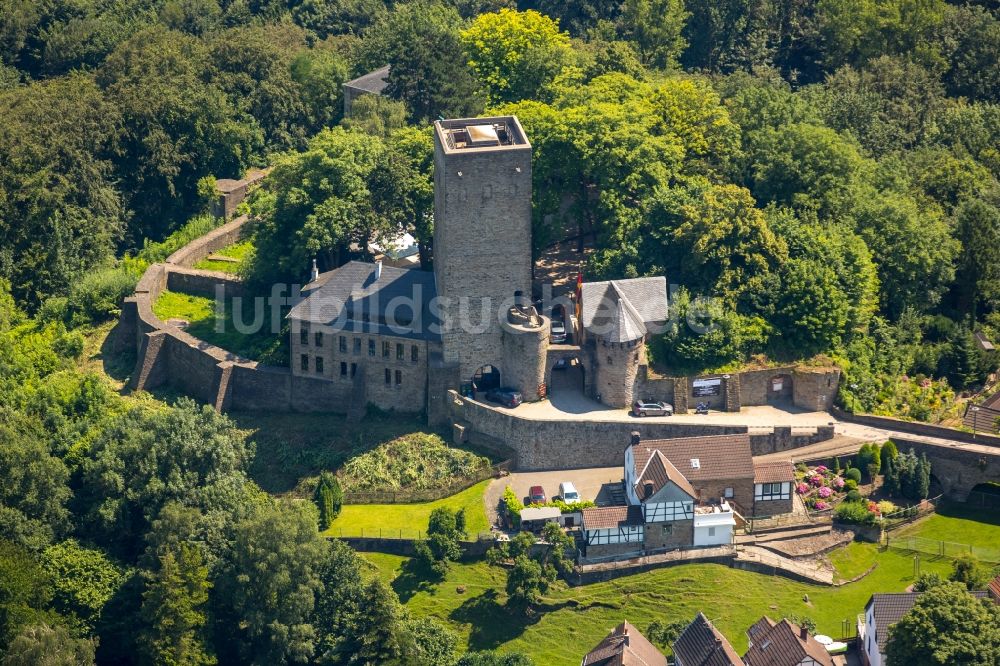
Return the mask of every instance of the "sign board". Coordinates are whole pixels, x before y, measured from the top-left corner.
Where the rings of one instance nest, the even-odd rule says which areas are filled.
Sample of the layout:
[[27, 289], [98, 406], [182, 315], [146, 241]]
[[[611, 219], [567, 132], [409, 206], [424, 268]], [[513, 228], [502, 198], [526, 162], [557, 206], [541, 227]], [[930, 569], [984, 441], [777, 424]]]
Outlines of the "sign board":
[[783, 388], [783, 378], [772, 378], [772, 392], [781, 392]]
[[694, 397], [718, 396], [721, 392], [721, 386], [722, 380], [718, 378], [713, 379], [708, 379], [694, 380], [692, 383], [692, 393]]

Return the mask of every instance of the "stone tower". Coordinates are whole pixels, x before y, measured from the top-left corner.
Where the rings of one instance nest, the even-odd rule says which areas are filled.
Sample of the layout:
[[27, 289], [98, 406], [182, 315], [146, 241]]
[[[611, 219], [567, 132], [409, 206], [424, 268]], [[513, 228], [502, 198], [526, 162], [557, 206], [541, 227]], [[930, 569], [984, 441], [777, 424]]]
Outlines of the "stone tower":
[[608, 316], [595, 340], [594, 351], [594, 364], [596, 372], [594, 390], [600, 397], [601, 402], [612, 407], [628, 407], [633, 402], [639, 366], [645, 364], [645, 338], [647, 330], [642, 317], [628, 299], [622, 296], [615, 282], [611, 282], [608, 292], [609, 306]]
[[434, 270], [440, 312], [448, 323], [442, 333], [442, 351], [445, 362], [458, 364], [462, 381], [469, 381], [478, 368], [490, 364], [504, 372], [504, 351], [502, 322], [513, 303], [515, 291], [531, 294], [531, 145], [515, 116], [435, 121], [435, 189]]

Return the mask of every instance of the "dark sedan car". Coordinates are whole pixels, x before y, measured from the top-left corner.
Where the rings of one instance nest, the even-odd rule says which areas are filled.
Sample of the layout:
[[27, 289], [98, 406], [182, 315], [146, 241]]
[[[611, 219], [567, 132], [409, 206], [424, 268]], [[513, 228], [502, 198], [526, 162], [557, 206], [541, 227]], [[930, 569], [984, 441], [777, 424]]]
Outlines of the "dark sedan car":
[[487, 392], [486, 399], [491, 402], [497, 403], [509, 408], [516, 407], [522, 403], [523, 397], [520, 392], [512, 388], [501, 387]]

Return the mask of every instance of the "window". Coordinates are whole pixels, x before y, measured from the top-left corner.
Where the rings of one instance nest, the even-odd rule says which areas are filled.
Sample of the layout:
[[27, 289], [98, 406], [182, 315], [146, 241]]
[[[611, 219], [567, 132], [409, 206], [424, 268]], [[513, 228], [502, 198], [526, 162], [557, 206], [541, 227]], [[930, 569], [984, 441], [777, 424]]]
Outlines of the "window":
[[308, 371], [309, 367], [309, 356], [306, 354], [302, 354], [300, 357], [300, 366], [302, 371]]
[[673, 535], [673, 523], [666, 523], [662, 525], [662, 535]]
[[395, 373], [395, 382], [396, 386], [400, 386], [402, 382], [402, 374], [400, 370], [396, 370]]
[[724, 497], [728, 499], [733, 498], [734, 496], [734, 489], [731, 487], [727, 487], [724, 491]]
[[357, 354], [361, 354], [361, 338], [355, 337], [353, 340], [353, 353]]
[[383, 341], [382, 346], [382, 356], [387, 359], [390, 355], [391, 345], [389, 341]]
[[309, 333], [308, 328], [304, 327], [300, 329], [300, 343], [305, 346], [309, 346]]
[[391, 384], [391, 370], [387, 368], [384, 370], [385, 382], [386, 386]]
[[411, 362], [418, 363], [419, 354], [419, 350], [417, 345], [411, 345]]
[[315, 346], [319, 347], [323, 347], [323, 332], [316, 332], [314, 335]]
[[713, 537], [716, 535], [716, 528], [714, 527], [709, 527], [708, 530], [708, 536]]
[[347, 376], [347, 363], [345, 362], [341, 362], [340, 365], [340, 375], [342, 378]]
[[347, 344], [345, 336], [339, 336], [339, 351], [346, 353], [347, 351]]
[[396, 359], [400, 361], [404, 360], [405, 354], [404, 345], [400, 343], [396, 343]]
[[324, 358], [317, 356], [315, 360], [315, 370], [316, 374], [322, 375], [324, 371]]
[[368, 352], [369, 356], [374, 357], [376, 354], [376, 343], [374, 339], [369, 339], [368, 344]]
[[776, 483], [770, 483], [756, 484], [755, 489], [755, 499], [764, 501], [777, 500], [787, 500], [791, 498], [791, 484], [787, 482], [778, 482]]
[[351, 378], [354, 378], [356, 374], [357, 368], [357, 364], [355, 363], [351, 363], [350, 368], [350, 374]]
[[613, 360], [611, 356], [609, 355], [607, 358], [607, 364], [608, 366], [612, 366], [613, 364]]

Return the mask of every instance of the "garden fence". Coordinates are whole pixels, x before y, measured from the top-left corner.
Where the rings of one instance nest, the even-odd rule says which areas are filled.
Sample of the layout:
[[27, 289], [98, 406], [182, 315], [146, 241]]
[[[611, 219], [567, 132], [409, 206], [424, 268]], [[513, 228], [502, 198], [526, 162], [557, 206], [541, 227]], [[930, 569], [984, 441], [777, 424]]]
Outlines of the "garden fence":
[[349, 491], [344, 493], [344, 504], [394, 504], [426, 502], [436, 501], [463, 491], [485, 480], [497, 477], [504, 473], [509, 472], [512, 461], [506, 460], [496, 464], [482, 468], [478, 473], [455, 480], [446, 486], [428, 489], [404, 489], [388, 491]]
[[935, 512], [943, 499], [943, 495], [939, 495], [935, 497], [923, 500], [917, 505], [899, 510], [891, 514], [884, 515], [882, 518], [883, 529], [888, 532], [913, 522], [918, 519]]
[[886, 534], [886, 547], [895, 550], [916, 553], [920, 553], [943, 558], [954, 558], [967, 554], [971, 554], [981, 561], [995, 564], [1000, 563], [1000, 548], [977, 546], [970, 544], [942, 541], [922, 537], [908, 536], [900, 536], [896, 537]]

